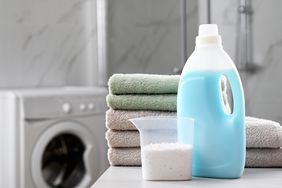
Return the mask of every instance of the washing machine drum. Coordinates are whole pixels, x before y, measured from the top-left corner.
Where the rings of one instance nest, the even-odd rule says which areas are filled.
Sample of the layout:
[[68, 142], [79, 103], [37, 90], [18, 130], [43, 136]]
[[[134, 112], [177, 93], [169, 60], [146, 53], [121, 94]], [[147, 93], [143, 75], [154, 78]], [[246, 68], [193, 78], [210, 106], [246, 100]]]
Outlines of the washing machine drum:
[[79, 124], [70, 122], [63, 122], [55, 125], [48, 129], [40, 138], [34, 150], [32, 163], [33, 175], [36, 186], [42, 188], [48, 187], [57, 188], [85, 187], [91, 183], [91, 170], [95, 168], [95, 165], [90, 161], [94, 159], [94, 144], [93, 136], [90, 135], [89, 131]]
[[52, 139], [48, 144], [43, 153], [41, 168], [42, 168], [43, 177], [47, 184], [51, 187], [66, 188], [73, 187], [79, 184], [83, 178], [86, 172], [85, 165], [83, 161], [83, 155], [85, 151], [85, 146], [81, 140], [81, 139], [76, 136], [72, 134], [60, 134]]

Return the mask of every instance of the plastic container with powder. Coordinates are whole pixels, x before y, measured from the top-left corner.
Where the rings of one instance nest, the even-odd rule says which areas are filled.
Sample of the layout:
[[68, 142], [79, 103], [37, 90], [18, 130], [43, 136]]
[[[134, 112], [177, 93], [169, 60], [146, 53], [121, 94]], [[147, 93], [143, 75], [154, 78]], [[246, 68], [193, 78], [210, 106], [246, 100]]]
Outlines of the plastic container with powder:
[[171, 143], [162, 143], [158, 144], [151, 144], [147, 145], [142, 148], [142, 162], [143, 178], [147, 180], [188, 180], [192, 179], [191, 169], [192, 161], [192, 146], [187, 144]]
[[[140, 135], [141, 151], [142, 171], [143, 179], [148, 180], [192, 180], [192, 159], [193, 143], [194, 123], [193, 119], [186, 118], [168, 117], [144, 117], [142, 118], [137, 118], [129, 120], [132, 121], [139, 131]], [[185, 126], [186, 131], [187, 135], [186, 143], [178, 143], [177, 125]]]

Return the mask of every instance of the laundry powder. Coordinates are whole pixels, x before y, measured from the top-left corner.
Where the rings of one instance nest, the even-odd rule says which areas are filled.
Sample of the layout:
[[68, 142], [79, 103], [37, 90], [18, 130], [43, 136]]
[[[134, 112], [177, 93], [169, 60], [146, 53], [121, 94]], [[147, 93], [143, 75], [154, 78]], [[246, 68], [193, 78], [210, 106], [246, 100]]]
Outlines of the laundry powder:
[[142, 168], [143, 178], [147, 180], [188, 180], [192, 179], [192, 146], [187, 144], [173, 143], [161, 143], [159, 144], [150, 144], [142, 147], [141, 151], [142, 163]]

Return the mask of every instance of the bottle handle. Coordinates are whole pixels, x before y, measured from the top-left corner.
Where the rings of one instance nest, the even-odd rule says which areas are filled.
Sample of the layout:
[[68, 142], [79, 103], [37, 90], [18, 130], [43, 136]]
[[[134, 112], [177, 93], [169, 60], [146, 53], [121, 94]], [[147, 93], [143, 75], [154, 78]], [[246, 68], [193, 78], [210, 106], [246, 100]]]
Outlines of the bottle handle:
[[[221, 106], [221, 110], [226, 116], [235, 118], [241, 116], [245, 117], [245, 108], [239, 107], [245, 104], [244, 101], [244, 96], [240, 93], [243, 93], [243, 89], [241, 83], [238, 73], [235, 73], [237, 78], [237, 80], [230, 78], [229, 75], [225, 74], [222, 74], [219, 78], [219, 88], [221, 95], [221, 102], [220, 100]], [[230, 105], [228, 101], [228, 96], [227, 94], [228, 88], [231, 94], [232, 95], [230, 95], [232, 103], [231, 102], [232, 107], [230, 107]], [[235, 92], [235, 88], [239, 90], [240, 91]], [[222, 84], [222, 78], [225, 79]], [[228, 83], [230, 87], [229, 89], [228, 87]], [[228, 104], [230, 109], [229, 111], [228, 106]], [[224, 87], [223, 89], [221, 88]]]
[[[221, 107], [223, 112], [228, 115], [231, 115], [233, 112], [234, 107], [233, 102], [234, 101], [233, 96], [233, 92], [231, 87], [230, 84], [229, 80], [226, 75], [222, 74], [219, 78], [220, 92], [219, 91], [221, 98]], [[230, 96], [231, 98], [231, 100], [227, 100], [229, 99]], [[227, 94], [230, 93], [230, 95]]]

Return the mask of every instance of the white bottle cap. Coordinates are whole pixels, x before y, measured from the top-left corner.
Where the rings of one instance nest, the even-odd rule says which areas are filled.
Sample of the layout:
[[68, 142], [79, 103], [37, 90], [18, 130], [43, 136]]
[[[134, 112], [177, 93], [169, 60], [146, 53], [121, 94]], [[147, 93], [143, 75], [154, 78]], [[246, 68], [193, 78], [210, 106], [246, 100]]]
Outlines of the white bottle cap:
[[198, 36], [218, 36], [218, 28], [216, 24], [203, 24], [199, 26], [199, 31]]
[[203, 24], [199, 26], [199, 30], [198, 35], [196, 38], [196, 45], [207, 44], [221, 44], [221, 38], [219, 34], [218, 33], [218, 28], [216, 24]]

